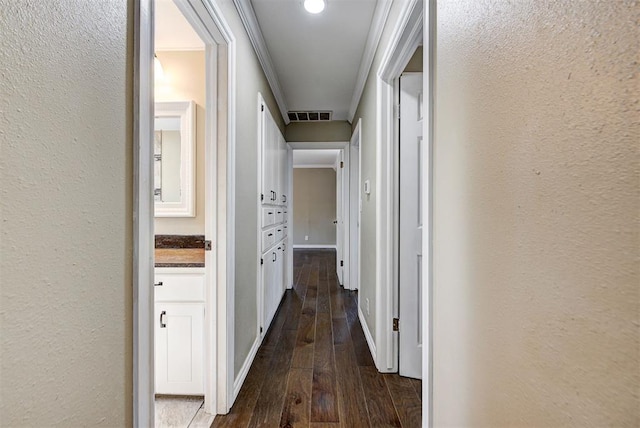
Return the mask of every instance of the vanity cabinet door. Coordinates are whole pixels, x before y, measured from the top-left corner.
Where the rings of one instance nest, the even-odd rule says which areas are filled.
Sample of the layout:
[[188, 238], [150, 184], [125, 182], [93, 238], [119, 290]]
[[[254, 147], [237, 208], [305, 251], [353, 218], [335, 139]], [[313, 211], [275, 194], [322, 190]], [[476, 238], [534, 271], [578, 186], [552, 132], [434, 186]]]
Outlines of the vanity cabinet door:
[[155, 303], [155, 360], [156, 364], [155, 371], [156, 394], [189, 395], [204, 395], [203, 350], [204, 304], [199, 303]]

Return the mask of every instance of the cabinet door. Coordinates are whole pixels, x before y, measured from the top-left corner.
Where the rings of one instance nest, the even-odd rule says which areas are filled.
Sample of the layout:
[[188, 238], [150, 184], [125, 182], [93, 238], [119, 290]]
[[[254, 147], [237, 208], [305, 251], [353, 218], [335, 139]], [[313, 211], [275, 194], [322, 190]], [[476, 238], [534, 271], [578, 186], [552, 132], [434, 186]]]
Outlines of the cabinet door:
[[157, 303], [155, 311], [156, 318], [155, 339], [155, 370], [156, 394], [197, 395], [204, 395], [203, 350], [204, 304], [195, 303]]

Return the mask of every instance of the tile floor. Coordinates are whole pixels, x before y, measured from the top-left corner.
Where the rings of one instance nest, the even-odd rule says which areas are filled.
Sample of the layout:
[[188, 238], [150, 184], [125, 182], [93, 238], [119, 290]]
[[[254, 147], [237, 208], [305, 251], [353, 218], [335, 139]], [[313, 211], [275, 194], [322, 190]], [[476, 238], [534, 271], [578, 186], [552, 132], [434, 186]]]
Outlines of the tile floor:
[[204, 402], [203, 397], [186, 397], [160, 396], [155, 398], [155, 428], [192, 428], [209, 427], [213, 418], [209, 421], [206, 414], [202, 409]]

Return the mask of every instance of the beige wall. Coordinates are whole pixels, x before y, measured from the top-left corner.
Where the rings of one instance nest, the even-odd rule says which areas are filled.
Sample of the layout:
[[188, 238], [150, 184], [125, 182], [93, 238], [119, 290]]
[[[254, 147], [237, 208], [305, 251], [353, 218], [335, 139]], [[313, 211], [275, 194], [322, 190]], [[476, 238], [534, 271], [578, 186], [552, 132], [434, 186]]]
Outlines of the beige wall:
[[267, 105], [280, 129], [284, 132], [284, 123], [261, 67], [232, 0], [223, 0], [218, 3], [236, 39], [236, 82], [237, 86], [236, 103], [236, 187], [237, 191], [235, 208], [236, 212], [235, 293], [235, 359], [235, 374], [239, 372], [257, 336], [257, 293], [258, 273], [257, 269], [258, 239], [257, 219], [258, 215], [258, 193], [257, 182], [258, 160], [257, 97], [259, 91], [264, 97]]
[[375, 288], [376, 284], [376, 201], [378, 189], [376, 179], [376, 77], [384, 53], [389, 43], [393, 28], [398, 19], [404, 2], [393, 2], [389, 14], [365, 87], [353, 120], [353, 130], [360, 119], [362, 124], [361, 133], [361, 181], [370, 180], [371, 190], [370, 196], [363, 193], [363, 199], [361, 219], [361, 246], [360, 259], [361, 263], [360, 282], [360, 301], [364, 302], [369, 299], [369, 313], [363, 309], [365, 320], [375, 342], [376, 298]]
[[160, 217], [155, 219], [155, 234], [172, 234], [199, 235], [205, 233], [205, 195], [204, 182], [205, 172], [205, 142], [206, 102], [205, 51], [158, 51], [156, 53], [163, 67], [164, 73], [164, 79], [156, 82], [155, 89], [155, 101], [196, 101], [196, 152], [195, 156], [196, 190], [196, 217], [164, 218]]
[[[294, 168], [293, 173], [293, 245], [317, 245], [336, 246], [336, 227], [333, 222], [336, 218], [336, 170], [329, 168]], [[309, 240], [305, 242], [305, 236], [309, 236]]]
[[312, 122], [308, 123], [292, 122], [287, 125], [285, 129], [285, 138], [287, 142], [342, 142], [349, 141], [352, 135], [350, 122], [344, 121], [332, 121], [330, 122]]
[[1, 284], [0, 385], [0, 425], [9, 427], [38, 426], [97, 426], [119, 427], [132, 426], [132, 199], [133, 179], [132, 156], [133, 1], [103, 1], [69, 0], [62, 2], [34, 2], [22, 0], [0, 0], [0, 75], [0, 139], [2, 154], [0, 158], [0, 280]]
[[636, 427], [640, 425], [639, 292], [640, 133], [638, 65], [640, 4], [636, 2], [464, 0], [438, 3], [434, 168], [434, 385], [434, 426], [523, 427]]
[[416, 50], [406, 66], [404, 72], [423, 72], [423, 47], [419, 46]]

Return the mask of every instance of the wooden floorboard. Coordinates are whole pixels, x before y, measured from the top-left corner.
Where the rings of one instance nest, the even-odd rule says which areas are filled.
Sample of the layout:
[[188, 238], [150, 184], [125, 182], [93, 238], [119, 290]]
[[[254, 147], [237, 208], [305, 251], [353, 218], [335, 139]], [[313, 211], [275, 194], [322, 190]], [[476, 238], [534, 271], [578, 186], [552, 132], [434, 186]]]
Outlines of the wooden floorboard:
[[390, 374], [380, 374], [376, 369], [358, 317], [358, 292], [344, 290], [337, 282], [335, 250], [295, 250], [293, 289], [287, 291], [258, 351], [249, 373], [229, 414], [216, 416], [212, 427], [306, 427], [310, 428], [419, 427], [421, 418], [421, 381]]

